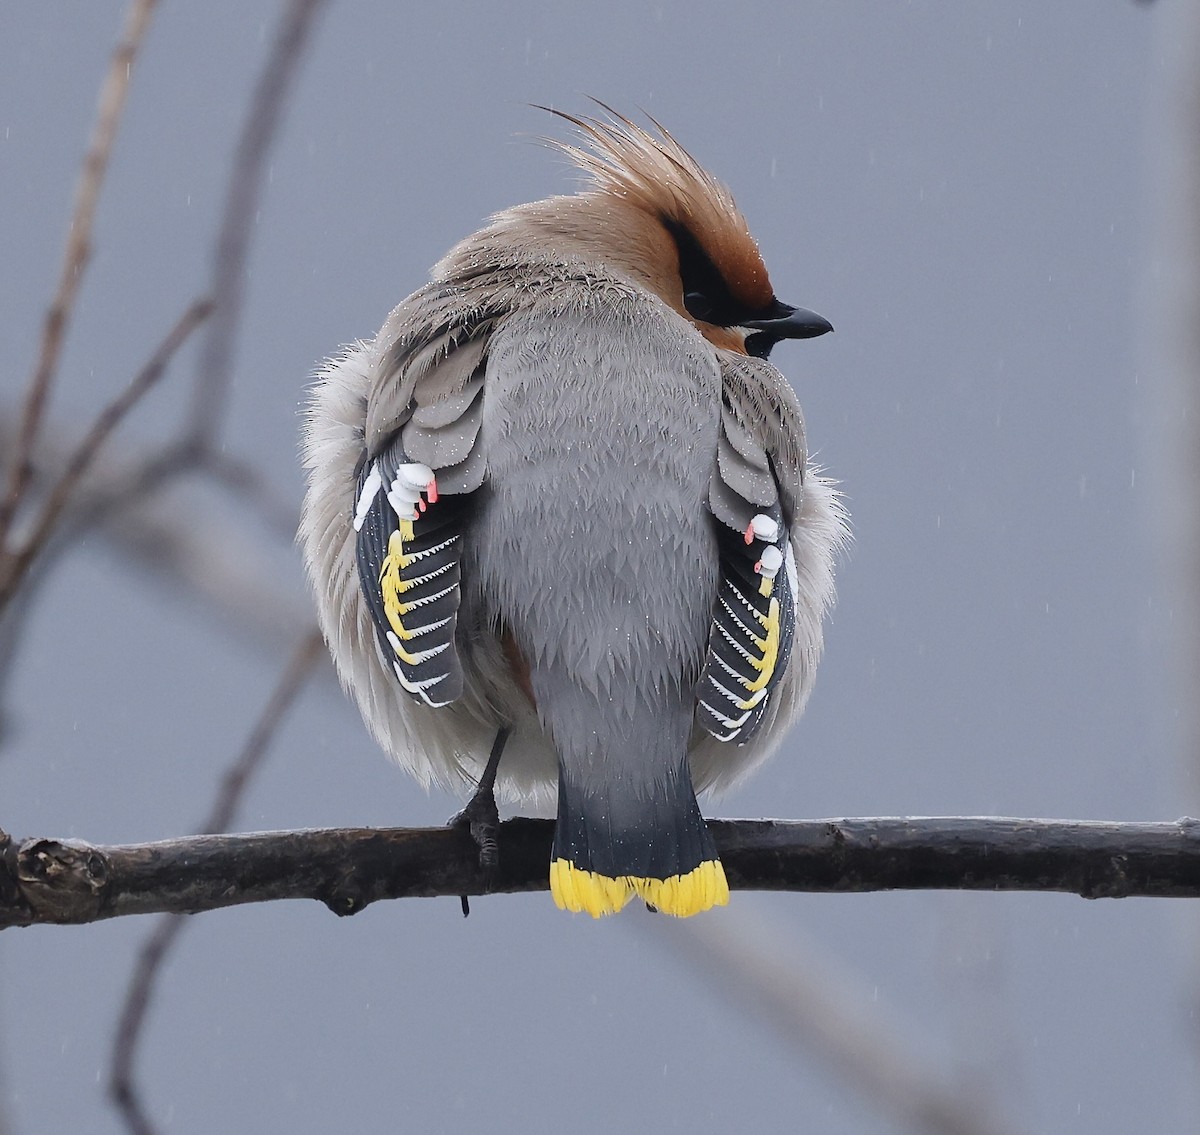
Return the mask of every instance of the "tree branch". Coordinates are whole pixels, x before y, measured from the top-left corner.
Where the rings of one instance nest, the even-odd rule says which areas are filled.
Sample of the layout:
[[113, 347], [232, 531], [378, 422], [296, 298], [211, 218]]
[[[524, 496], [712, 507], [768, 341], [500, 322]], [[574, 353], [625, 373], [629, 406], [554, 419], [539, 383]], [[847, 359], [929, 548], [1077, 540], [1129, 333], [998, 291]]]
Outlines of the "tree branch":
[[215, 447], [231, 379], [233, 355], [242, 314], [245, 274], [268, 158], [284, 116], [288, 98], [323, 0], [288, 0], [270, 51], [255, 88], [234, 158], [219, 234], [216, 241], [211, 292], [217, 303], [201, 352], [191, 417], [191, 442], [203, 451]]
[[[156, 1130], [145, 1109], [135, 1075], [135, 1061], [142, 1032], [162, 966], [186, 925], [180, 914], [162, 916], [140, 950], [115, 1033], [108, 1093], [132, 1135], [152, 1135]], [[295, 701], [322, 652], [323, 639], [315, 628], [297, 645], [279, 683], [250, 734], [242, 752], [226, 772], [203, 830], [207, 832], [222, 832], [232, 823], [246, 786], [260, 766], [279, 725]]]
[[944, 1062], [923, 1058], [911, 1021], [901, 1026], [881, 1005], [868, 984], [843, 971], [828, 954], [792, 931], [784, 936], [743, 907], [720, 919], [693, 919], [681, 924], [672, 919], [640, 919], [636, 925], [641, 932], [656, 941], [673, 960], [690, 964], [697, 973], [698, 986], [731, 1002], [759, 1026], [773, 1027], [780, 1039], [808, 1060], [815, 1059], [840, 1076], [893, 1125], [929, 1135], [1014, 1135], [1019, 1129], [1005, 1117], [1007, 1109], [984, 1097], [970, 1077]]
[[[242, 458], [222, 452], [200, 453], [174, 440], [162, 448], [142, 449], [131, 443], [105, 445], [72, 496], [55, 540], [43, 551], [35, 577], [24, 579], [22, 611], [30, 609], [30, 587], [44, 578], [48, 559], [83, 535], [98, 535], [135, 569], [149, 571], [170, 586], [200, 599], [240, 635], [273, 657], [293, 643], [296, 629], [311, 620], [312, 605], [301, 587], [282, 587], [277, 573], [264, 562], [264, 533], [293, 545], [299, 510], [262, 477], [255, 481], [252, 466]], [[52, 421], [45, 432], [30, 487], [43, 495], [80, 444], [77, 435]], [[251, 527], [238, 524], [218, 497], [195, 493], [183, 499], [176, 490], [191, 483], [215, 486], [242, 510]], [[6, 452], [16, 437], [16, 420], [9, 408], [0, 403], [0, 453]], [[4, 687], [5, 654], [15, 637], [5, 633], [17, 612], [10, 610], [8, 624], [0, 623], [0, 692]], [[63, 529], [68, 529], [71, 541], [60, 540]]]
[[143, 396], [161, 379], [171, 359], [192, 332], [208, 315], [212, 304], [200, 299], [192, 303], [172, 328], [146, 364], [122, 392], [98, 416], [88, 433], [70, 458], [33, 525], [32, 533], [20, 548], [10, 553], [0, 549], [0, 612], [11, 601], [33, 561], [49, 540], [64, 510], [108, 438]]
[[4, 546], [30, 478], [32, 455], [59, 360], [66, 331], [91, 250], [91, 235], [96, 209], [125, 102], [133, 66], [158, 0], [132, 0], [127, 13], [122, 39], [114, 51], [98, 100], [97, 117], [81, 171], [57, 291], [44, 320], [39, 356], [27, 390], [21, 428], [10, 464], [4, 494], [0, 501], [0, 546]]
[[[80, 924], [123, 915], [168, 912], [192, 913], [240, 904], [290, 898], [317, 899], [344, 916], [382, 899], [511, 893], [546, 889], [553, 824], [548, 820], [513, 819], [500, 826], [500, 867], [491, 878], [479, 868], [477, 849], [465, 829], [329, 829], [189, 837], [146, 844], [107, 846], [37, 837], [16, 843], [0, 832], [0, 928], [37, 923]], [[1185, 818], [1171, 824], [949, 817], [810, 820], [715, 820], [710, 822], [732, 889], [825, 892], [926, 889], [1063, 891], [1087, 897], [1200, 897], [1200, 820]]]

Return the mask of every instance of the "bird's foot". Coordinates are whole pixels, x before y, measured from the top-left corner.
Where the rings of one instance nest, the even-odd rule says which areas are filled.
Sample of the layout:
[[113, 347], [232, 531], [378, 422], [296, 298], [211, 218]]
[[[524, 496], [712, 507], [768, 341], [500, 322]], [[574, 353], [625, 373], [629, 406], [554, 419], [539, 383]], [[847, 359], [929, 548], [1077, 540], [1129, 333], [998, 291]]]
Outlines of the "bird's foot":
[[464, 809], [449, 821], [451, 827], [466, 827], [479, 850], [479, 864], [484, 871], [491, 872], [498, 868], [499, 856], [498, 847], [499, 815], [492, 788], [481, 786]]
[[[499, 763], [509, 732], [507, 726], [499, 729], [493, 743], [489, 758], [472, 799], [463, 810], [451, 819], [450, 826], [467, 827], [472, 838], [479, 850], [479, 862], [482, 869], [489, 874], [497, 870], [499, 859], [498, 843], [499, 817], [494, 792], [496, 777]], [[469, 915], [469, 899], [463, 894], [461, 901], [464, 918]]]

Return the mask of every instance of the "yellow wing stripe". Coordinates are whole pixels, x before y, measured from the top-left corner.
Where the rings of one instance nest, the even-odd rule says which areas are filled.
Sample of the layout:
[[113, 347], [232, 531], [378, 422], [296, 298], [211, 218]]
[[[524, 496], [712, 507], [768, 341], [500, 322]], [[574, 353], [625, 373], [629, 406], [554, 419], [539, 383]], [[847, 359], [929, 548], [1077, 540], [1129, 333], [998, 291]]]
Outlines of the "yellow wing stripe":
[[595, 918], [619, 912], [635, 894], [661, 912], [679, 917], [687, 917], [714, 907], [727, 905], [730, 889], [720, 860], [705, 861], [688, 873], [663, 879], [628, 876], [609, 877], [578, 868], [567, 859], [554, 859], [550, 866], [550, 890], [559, 909], [590, 914]]
[[[778, 660], [780, 641], [780, 600], [772, 598], [768, 614], [763, 620], [766, 626], [767, 634], [765, 639], [754, 639], [755, 645], [762, 653], [762, 659], [751, 659], [751, 664], [759, 673], [759, 677], [753, 682], [742, 682], [748, 691], [753, 692], [763, 689], [771, 680]], [[740, 705], [740, 709], [750, 708], [751, 703]]]
[[401, 520], [399, 529], [392, 532], [389, 538], [387, 555], [384, 560], [380, 571], [379, 584], [386, 618], [391, 629], [401, 640], [411, 637], [402, 624], [402, 617], [412, 608], [400, 600], [401, 594], [412, 587], [412, 583], [401, 578], [401, 572], [409, 560], [404, 551], [404, 528], [407, 523], [411, 540], [411, 523]]

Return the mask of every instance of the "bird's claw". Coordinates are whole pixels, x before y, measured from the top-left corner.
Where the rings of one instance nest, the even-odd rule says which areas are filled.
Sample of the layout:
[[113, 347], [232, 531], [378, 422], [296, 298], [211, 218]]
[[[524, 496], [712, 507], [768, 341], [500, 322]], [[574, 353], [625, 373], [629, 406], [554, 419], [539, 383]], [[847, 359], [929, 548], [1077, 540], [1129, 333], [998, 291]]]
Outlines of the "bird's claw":
[[466, 827], [479, 850], [479, 864], [484, 871], [491, 872], [498, 868], [499, 856], [498, 842], [499, 824], [499, 815], [493, 792], [489, 790], [481, 790], [475, 794], [465, 808], [451, 819], [450, 827]]

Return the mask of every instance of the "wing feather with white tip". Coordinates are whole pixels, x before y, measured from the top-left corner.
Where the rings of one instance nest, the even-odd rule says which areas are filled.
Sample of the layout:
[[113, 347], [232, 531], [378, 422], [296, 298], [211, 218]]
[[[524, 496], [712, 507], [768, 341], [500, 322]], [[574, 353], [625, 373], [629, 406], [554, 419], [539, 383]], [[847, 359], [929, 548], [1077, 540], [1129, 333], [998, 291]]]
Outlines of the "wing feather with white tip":
[[463, 674], [455, 640], [461, 595], [461, 563], [464, 533], [473, 513], [473, 495], [483, 483], [487, 463], [479, 440], [488, 327], [436, 327], [426, 335], [399, 336], [384, 373], [377, 378], [368, 401], [366, 436], [371, 443], [360, 466], [354, 509], [359, 583], [376, 632], [381, 659], [407, 693], [434, 708], [454, 702], [463, 693]]
[[707, 656], [698, 687], [697, 720], [715, 739], [742, 745], [751, 739], [765, 716], [771, 696], [787, 669], [795, 632], [795, 607], [798, 583], [789, 530], [799, 510], [803, 487], [805, 455], [802, 422], [794, 395], [776, 370], [757, 360], [722, 352], [723, 400], [718, 448], [710, 485], [709, 507], [716, 523], [720, 564], [720, 576]]

